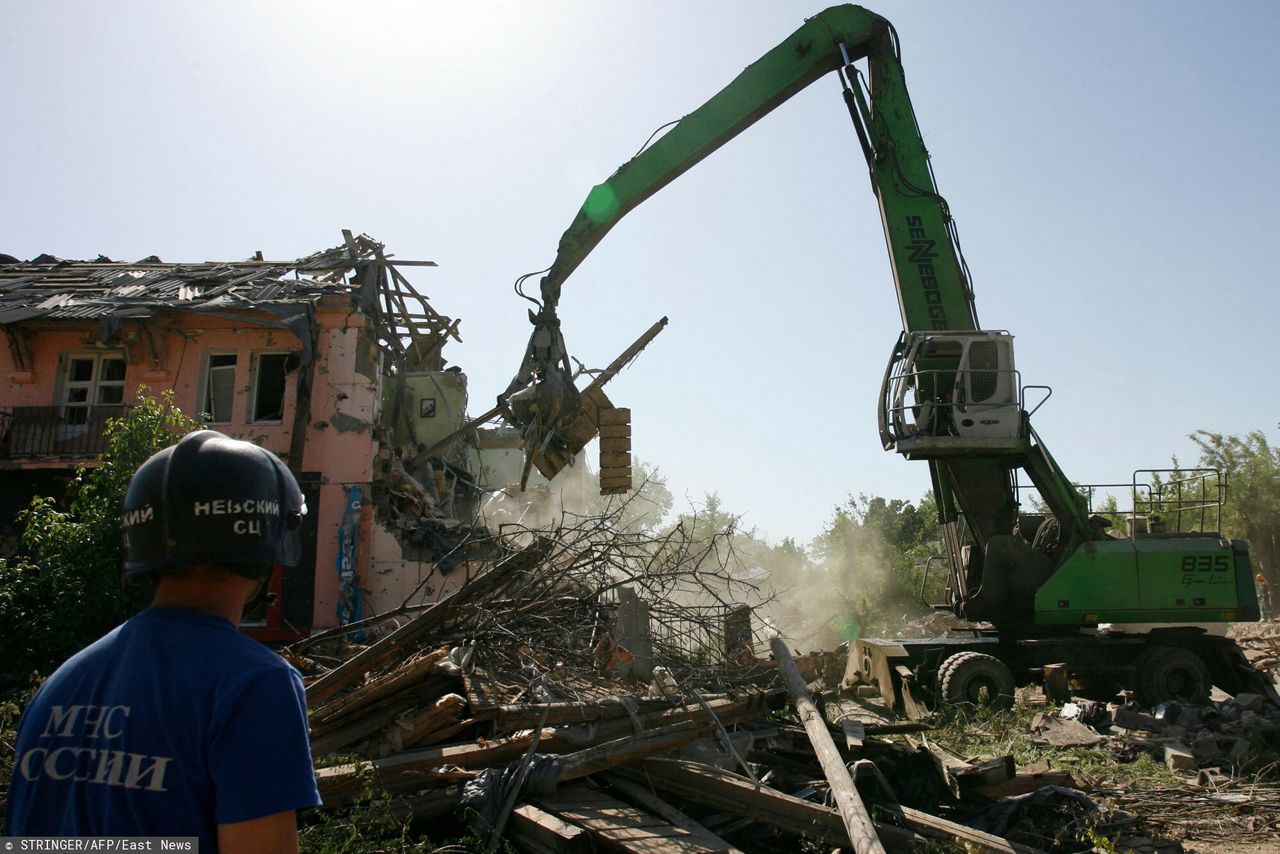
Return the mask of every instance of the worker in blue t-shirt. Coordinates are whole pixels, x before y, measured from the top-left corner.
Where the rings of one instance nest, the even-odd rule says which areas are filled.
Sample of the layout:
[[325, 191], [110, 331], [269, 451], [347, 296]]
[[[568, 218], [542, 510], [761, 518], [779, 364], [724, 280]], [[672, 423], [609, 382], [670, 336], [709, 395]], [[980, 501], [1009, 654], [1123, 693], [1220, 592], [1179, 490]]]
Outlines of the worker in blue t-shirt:
[[295, 478], [277, 457], [258, 446], [206, 430], [193, 433], [144, 462], [129, 484], [123, 515], [127, 579], [150, 578], [156, 583], [152, 606], [69, 659], [39, 689], [21, 719], [4, 825], [5, 836], [196, 836], [202, 852], [297, 852], [297, 810], [320, 804], [309, 749], [305, 696], [299, 673], [276, 654], [239, 632], [237, 627], [247, 604], [262, 591], [274, 565], [296, 566], [300, 555], [299, 526], [306, 507]]

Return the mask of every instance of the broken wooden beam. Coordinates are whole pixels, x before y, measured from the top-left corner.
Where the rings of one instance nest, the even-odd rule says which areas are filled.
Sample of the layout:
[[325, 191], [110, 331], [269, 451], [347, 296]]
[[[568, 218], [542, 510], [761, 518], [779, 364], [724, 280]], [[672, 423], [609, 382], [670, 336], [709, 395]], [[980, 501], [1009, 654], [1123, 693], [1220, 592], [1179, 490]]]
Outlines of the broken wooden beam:
[[[618, 773], [631, 779], [645, 781], [688, 800], [775, 826], [788, 832], [819, 837], [834, 844], [844, 845], [850, 842], [838, 810], [791, 796], [716, 767], [678, 759], [649, 758], [638, 768], [622, 768]], [[916, 810], [902, 806], [899, 817], [907, 828], [880, 823], [874, 824], [880, 841], [886, 846], [900, 849], [906, 845], [922, 845], [927, 838], [955, 840], [968, 848], [993, 854], [1038, 854], [1036, 849]]]
[[817, 708], [785, 642], [776, 636], [771, 642], [771, 648], [788, 691], [791, 695], [797, 712], [812, 744], [845, 825], [849, 838], [857, 854], [883, 854], [884, 848], [877, 835], [875, 826], [860, 797], [829, 731], [824, 717]]
[[653, 754], [675, 750], [693, 741], [712, 727], [709, 721], [688, 721], [628, 738], [618, 739], [566, 755], [561, 760], [559, 780], [563, 781], [575, 779], [637, 761]]
[[461, 722], [461, 717], [466, 705], [464, 698], [457, 694], [450, 693], [439, 697], [433, 704], [410, 715], [403, 716], [396, 721], [396, 726], [405, 730], [399, 737], [399, 743], [405, 748], [412, 747], [445, 729], [454, 730]]
[[[689, 801], [748, 818], [793, 834], [818, 838], [833, 845], [849, 845], [849, 838], [840, 813], [835, 809], [783, 793], [767, 785], [753, 783], [747, 778], [721, 769], [684, 760], [651, 757], [637, 767], [618, 768], [617, 774], [641, 783], [645, 783]], [[923, 846], [928, 840], [906, 829], [880, 824], [875, 827], [881, 841], [899, 851], [912, 844]]]
[[[392, 793], [418, 787], [428, 787], [432, 781], [433, 772], [445, 766], [452, 766], [466, 771], [505, 764], [518, 758], [532, 742], [532, 733], [523, 734], [509, 738], [421, 749], [393, 755], [383, 759], [351, 763], [318, 769], [316, 773], [317, 784], [326, 807], [348, 803], [361, 794], [366, 783], [371, 781]], [[469, 778], [472, 774], [450, 775], [450, 779]]]
[[[640, 725], [645, 728], [663, 727], [686, 721], [707, 721], [709, 713], [719, 718], [722, 723], [733, 724], [764, 714], [775, 692], [756, 692], [733, 698], [722, 698], [708, 702], [706, 710], [699, 706], [683, 706], [638, 717]], [[598, 741], [622, 737], [635, 730], [635, 721], [630, 717], [613, 719], [599, 724], [589, 731]], [[571, 740], [575, 731], [571, 729], [563, 731], [563, 737]]]
[[[371, 781], [391, 793], [469, 778], [480, 769], [506, 764], [519, 758], [534, 741], [534, 733], [523, 733], [509, 738], [408, 751], [381, 759], [351, 763], [318, 769], [316, 773], [317, 784], [326, 807], [343, 805], [361, 794], [366, 783]], [[629, 737], [606, 740], [597, 735], [592, 746], [563, 754], [560, 766], [560, 780], [570, 780], [632, 762], [658, 752], [673, 750], [690, 742], [712, 728], [708, 720], [682, 722]], [[548, 729], [539, 737], [547, 753], [560, 753], [576, 746], [558, 738], [556, 730]]]
[[311, 748], [313, 756], [322, 756], [359, 743], [373, 736], [390, 725], [401, 715], [412, 710], [415, 704], [411, 699], [389, 703], [384, 708], [369, 711], [369, 713], [343, 725], [322, 729], [313, 729], [311, 736]]
[[558, 701], [541, 704], [515, 704], [489, 707], [475, 710], [472, 716], [479, 721], [491, 721], [497, 731], [510, 731], [532, 727], [540, 720], [545, 708], [547, 726], [593, 722], [627, 717], [632, 714], [644, 714], [669, 710], [675, 705], [670, 699], [613, 696], [585, 702]]
[[435, 672], [437, 664], [447, 656], [448, 650], [440, 649], [423, 654], [409, 660], [396, 669], [375, 679], [315, 710], [311, 716], [311, 723], [313, 730], [358, 712], [421, 682]]

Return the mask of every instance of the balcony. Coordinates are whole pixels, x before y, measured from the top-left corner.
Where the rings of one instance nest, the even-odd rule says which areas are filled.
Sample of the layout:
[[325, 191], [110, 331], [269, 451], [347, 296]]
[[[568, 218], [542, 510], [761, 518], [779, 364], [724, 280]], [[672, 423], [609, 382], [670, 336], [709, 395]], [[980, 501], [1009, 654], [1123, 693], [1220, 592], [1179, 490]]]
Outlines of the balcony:
[[57, 406], [19, 406], [0, 411], [0, 458], [13, 460], [55, 458], [86, 459], [95, 457], [106, 449], [105, 427], [109, 419], [121, 417], [127, 408], [122, 405], [98, 405], [93, 407]]

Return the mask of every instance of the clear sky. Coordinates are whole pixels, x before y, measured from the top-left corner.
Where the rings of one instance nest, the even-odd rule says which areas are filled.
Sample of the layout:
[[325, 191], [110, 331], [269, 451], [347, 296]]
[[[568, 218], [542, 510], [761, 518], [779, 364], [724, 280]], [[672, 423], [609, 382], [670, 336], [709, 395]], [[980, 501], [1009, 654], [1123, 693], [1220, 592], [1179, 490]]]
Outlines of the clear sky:
[[[461, 318], [464, 341], [445, 352], [470, 375], [473, 414], [484, 411], [513, 374], [530, 330], [511, 281], [551, 263], [558, 238], [590, 188], [628, 158], [658, 125], [690, 112], [822, 6], [805, 2], [208, 2], [18, 2], [0, 5], [0, 84], [7, 115], [0, 161], [0, 253], [179, 260], [294, 257], [337, 244], [344, 226], [376, 236], [397, 256], [440, 262], [410, 276], [440, 312]], [[1280, 305], [1271, 251], [1280, 234], [1280, 11], [1276, 2], [883, 2], [871, 6], [896, 24], [916, 111], [972, 270], [982, 324], [1015, 332], [1022, 380], [1055, 389], [1034, 423], [1064, 468], [1077, 482], [1126, 481], [1133, 469], [1195, 459], [1189, 431], [1274, 431], [1280, 416]], [[633, 408], [635, 454], [662, 467], [679, 502], [711, 490], [770, 537], [811, 538], [849, 492], [917, 499], [928, 487], [927, 468], [878, 450], [875, 396], [900, 324], [878, 214], [834, 75], [815, 84], [626, 217], [566, 284], [561, 311], [571, 353], [600, 367], [663, 314], [671, 325], [609, 390], [616, 403]]]

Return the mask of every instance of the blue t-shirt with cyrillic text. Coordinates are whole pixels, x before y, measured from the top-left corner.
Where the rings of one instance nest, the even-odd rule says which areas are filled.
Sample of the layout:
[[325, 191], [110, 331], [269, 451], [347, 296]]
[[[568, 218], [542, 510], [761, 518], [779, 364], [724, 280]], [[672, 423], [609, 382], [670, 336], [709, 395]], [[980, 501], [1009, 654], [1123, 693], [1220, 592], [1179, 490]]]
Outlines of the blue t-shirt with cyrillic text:
[[201, 851], [217, 851], [216, 824], [240, 822], [320, 804], [310, 754], [304, 689], [298, 672], [275, 653], [239, 632], [229, 620], [201, 611], [151, 607], [72, 657], [41, 686], [21, 718], [4, 826], [5, 836], [199, 836]]

